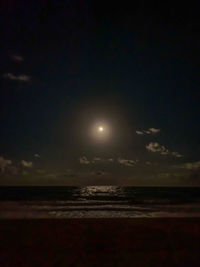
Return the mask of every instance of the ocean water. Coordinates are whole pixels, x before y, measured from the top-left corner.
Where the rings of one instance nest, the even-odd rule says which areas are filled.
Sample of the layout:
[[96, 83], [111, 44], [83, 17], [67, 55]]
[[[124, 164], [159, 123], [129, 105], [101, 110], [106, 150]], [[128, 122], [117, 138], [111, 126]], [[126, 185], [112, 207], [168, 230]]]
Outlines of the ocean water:
[[0, 187], [0, 219], [9, 218], [66, 218], [122, 218], [151, 217], [200, 217], [200, 188], [182, 187], [129, 187], [107, 186], [97, 186], [69, 187], [64, 186], [62, 187]]

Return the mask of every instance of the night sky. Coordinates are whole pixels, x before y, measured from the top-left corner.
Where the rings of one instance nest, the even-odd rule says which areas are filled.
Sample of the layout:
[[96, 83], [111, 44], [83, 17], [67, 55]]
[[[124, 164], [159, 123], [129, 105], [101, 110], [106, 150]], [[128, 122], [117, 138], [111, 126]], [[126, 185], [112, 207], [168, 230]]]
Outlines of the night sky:
[[[200, 185], [200, 125], [199, 121], [200, 115], [199, 101], [200, 93], [199, 49], [200, 45], [199, 30], [199, 1], [180, 2], [162, 1], [134, 1], [132, 7], [123, 2], [83, 1], [79, 0], [67, 1], [20, 1], [8, 0], [1, 3], [1, 30], [0, 111], [0, 185], [94, 185], [107, 184], [112, 185], [183, 186]], [[104, 131], [100, 132], [98, 127], [103, 127]]]

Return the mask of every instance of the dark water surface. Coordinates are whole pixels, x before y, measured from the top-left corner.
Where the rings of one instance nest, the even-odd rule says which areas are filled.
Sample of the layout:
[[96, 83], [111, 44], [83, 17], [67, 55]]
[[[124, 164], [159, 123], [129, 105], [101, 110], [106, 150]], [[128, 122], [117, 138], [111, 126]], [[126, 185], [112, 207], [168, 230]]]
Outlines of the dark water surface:
[[124, 217], [200, 217], [200, 188], [182, 187], [128, 187], [106, 186], [94, 186], [76, 187], [65, 186], [61, 187], [0, 187], [0, 218], [75, 218]]

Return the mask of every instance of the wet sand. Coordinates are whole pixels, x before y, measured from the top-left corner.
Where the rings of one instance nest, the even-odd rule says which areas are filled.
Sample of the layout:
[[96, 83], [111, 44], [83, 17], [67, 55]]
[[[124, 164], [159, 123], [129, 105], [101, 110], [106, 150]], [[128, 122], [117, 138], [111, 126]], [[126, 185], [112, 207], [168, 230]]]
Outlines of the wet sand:
[[38, 219], [16, 220], [0, 220], [0, 266], [68, 266], [194, 266], [200, 266], [200, 219], [196, 218], [154, 218], [118, 219]]

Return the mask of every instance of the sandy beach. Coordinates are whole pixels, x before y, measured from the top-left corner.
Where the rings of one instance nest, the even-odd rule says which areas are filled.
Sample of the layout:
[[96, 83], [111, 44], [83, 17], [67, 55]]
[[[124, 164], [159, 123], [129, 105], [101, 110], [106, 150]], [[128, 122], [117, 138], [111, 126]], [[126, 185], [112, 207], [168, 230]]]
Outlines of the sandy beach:
[[11, 220], [0, 220], [0, 266], [100, 266], [199, 266], [200, 254], [199, 244], [200, 236], [200, 219], [196, 218], [147, 218], [139, 218], [135, 219], [45, 219]]

